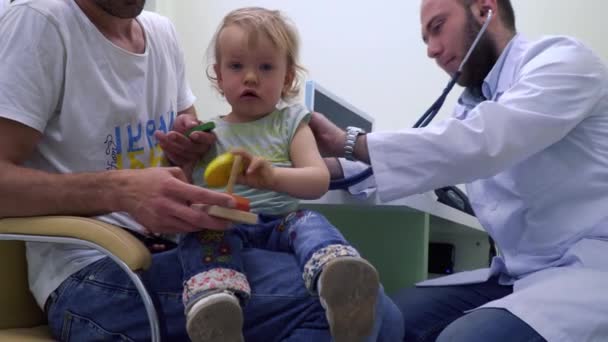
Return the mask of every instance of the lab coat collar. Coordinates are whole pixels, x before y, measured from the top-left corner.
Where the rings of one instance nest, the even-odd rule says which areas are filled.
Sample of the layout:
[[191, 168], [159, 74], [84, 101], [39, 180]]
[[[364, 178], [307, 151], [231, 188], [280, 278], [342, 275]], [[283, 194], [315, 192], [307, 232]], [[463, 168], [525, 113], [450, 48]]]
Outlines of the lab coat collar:
[[510, 87], [515, 70], [520, 56], [523, 51], [527, 41], [521, 34], [516, 34], [502, 52], [495, 64], [484, 80], [482, 85], [481, 94], [467, 87], [458, 100], [458, 103], [468, 109], [459, 115], [461, 118], [465, 116], [467, 112], [485, 100], [495, 100]]
[[510, 87], [517, 63], [519, 61], [521, 54], [524, 50], [524, 46], [527, 45], [527, 41], [521, 34], [516, 34], [505, 48], [504, 50], [495, 64], [484, 80], [482, 87], [482, 92], [485, 98], [491, 100], [495, 100]]

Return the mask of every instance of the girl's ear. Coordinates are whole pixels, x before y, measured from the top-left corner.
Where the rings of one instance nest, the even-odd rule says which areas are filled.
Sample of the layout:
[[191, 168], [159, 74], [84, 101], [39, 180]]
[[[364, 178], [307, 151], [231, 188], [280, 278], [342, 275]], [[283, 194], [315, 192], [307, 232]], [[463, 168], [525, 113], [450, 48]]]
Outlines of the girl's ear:
[[217, 80], [218, 84], [220, 83], [222, 79], [220, 66], [218, 64], [214, 64], [213, 67], [214, 72]]
[[283, 95], [291, 89], [292, 85], [296, 75], [296, 72], [294, 67], [289, 67], [286, 74], [285, 79], [283, 90]]
[[214, 63], [213, 68], [215, 75], [215, 79], [217, 83], [217, 86], [221, 95], [223, 96], [224, 94], [223, 85], [223, 81], [221, 73], [221, 69], [219, 65], [220, 64], [215, 64]]

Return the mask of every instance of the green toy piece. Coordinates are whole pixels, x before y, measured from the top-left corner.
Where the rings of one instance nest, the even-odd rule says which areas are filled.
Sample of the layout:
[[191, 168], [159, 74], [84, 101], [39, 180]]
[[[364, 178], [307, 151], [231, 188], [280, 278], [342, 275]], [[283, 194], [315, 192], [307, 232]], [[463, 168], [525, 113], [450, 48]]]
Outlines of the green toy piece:
[[206, 132], [210, 132], [216, 127], [214, 122], [210, 121], [197, 126], [193, 127], [186, 132], [186, 136], [188, 136], [189, 137], [192, 133], [197, 131]]

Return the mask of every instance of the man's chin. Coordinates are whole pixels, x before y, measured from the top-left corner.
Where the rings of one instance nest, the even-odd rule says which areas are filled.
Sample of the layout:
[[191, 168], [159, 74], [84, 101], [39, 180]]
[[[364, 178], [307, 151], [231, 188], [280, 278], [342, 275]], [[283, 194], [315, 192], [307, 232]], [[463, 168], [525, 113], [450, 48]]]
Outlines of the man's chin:
[[[462, 87], [467, 87], [469, 82], [468, 81], [467, 77], [462, 73], [461, 73], [458, 78], [456, 82], [456, 84]], [[452, 78], [456, 75], [454, 74], [450, 74], [451, 78]]]
[[468, 88], [472, 88], [481, 87], [485, 78], [485, 76], [483, 77], [479, 76], [475, 77], [469, 74], [468, 74], [465, 69], [461, 74], [456, 83], [460, 86], [463, 87]]
[[462, 78], [464, 77], [460, 76], [456, 83], [457, 84], [462, 87], [466, 87], [465, 88], [470, 86], [470, 82], [466, 82], [468, 81]]

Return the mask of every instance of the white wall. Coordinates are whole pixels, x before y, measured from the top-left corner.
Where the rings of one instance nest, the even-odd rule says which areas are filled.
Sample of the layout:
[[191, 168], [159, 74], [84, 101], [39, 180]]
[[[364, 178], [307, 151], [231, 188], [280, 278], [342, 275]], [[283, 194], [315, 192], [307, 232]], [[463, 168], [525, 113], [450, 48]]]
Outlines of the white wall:
[[[376, 129], [383, 130], [409, 127], [439, 94], [448, 78], [426, 55], [426, 49], [420, 38], [419, 0], [306, 0], [155, 0], [157, 11], [171, 18], [175, 24], [185, 51], [189, 82], [198, 98], [196, 105], [202, 118], [225, 113], [228, 109], [222, 98], [211, 88], [205, 76], [207, 46], [221, 19], [228, 11], [239, 7], [256, 5], [284, 11], [295, 23], [299, 30], [302, 42], [301, 60], [309, 72], [307, 76], [376, 118]], [[608, 43], [601, 34], [605, 27], [602, 16], [608, 12], [608, 1], [602, 0], [514, 0], [519, 30], [532, 39], [543, 33], [574, 35], [591, 45], [602, 56], [608, 56]], [[440, 116], [447, 116], [460, 90], [455, 88]]]

